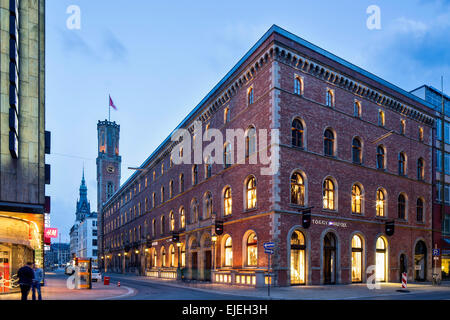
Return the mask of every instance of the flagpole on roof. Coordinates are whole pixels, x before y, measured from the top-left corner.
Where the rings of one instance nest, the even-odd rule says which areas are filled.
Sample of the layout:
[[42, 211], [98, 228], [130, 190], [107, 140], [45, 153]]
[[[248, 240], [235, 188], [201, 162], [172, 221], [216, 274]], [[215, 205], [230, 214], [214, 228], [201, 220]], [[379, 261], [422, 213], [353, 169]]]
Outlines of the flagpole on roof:
[[110, 99], [111, 99], [109, 94], [109, 103], [108, 101], [109, 107], [108, 106], [109, 112], [109, 123], [110, 121], [110, 110], [111, 106]]

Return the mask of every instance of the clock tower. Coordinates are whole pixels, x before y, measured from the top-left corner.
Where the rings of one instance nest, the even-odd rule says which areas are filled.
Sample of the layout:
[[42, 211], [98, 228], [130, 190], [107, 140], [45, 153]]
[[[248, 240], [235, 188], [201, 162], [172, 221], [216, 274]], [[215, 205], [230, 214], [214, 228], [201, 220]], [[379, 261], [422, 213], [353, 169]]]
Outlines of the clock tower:
[[106, 120], [104, 121], [99, 121], [97, 125], [98, 137], [98, 156], [96, 161], [97, 167], [97, 198], [98, 220], [98, 247], [99, 263], [102, 264], [101, 256], [105, 254], [103, 239], [103, 214], [102, 210], [103, 204], [120, 188], [121, 168], [121, 157], [119, 154], [119, 140], [120, 126], [114, 122]]

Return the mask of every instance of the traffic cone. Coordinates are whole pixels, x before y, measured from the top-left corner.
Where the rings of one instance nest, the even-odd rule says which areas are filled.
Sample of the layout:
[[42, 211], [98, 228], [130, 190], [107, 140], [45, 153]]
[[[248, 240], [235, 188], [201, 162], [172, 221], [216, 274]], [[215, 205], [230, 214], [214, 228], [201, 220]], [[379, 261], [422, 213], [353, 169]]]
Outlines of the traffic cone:
[[118, 281], [117, 286], [120, 287], [120, 281]]

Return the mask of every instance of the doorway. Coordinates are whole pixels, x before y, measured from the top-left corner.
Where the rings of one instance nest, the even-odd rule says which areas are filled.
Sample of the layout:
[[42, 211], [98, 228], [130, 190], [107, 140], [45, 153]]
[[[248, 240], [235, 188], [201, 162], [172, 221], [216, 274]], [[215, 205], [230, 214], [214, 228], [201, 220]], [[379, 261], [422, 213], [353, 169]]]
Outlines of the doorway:
[[203, 280], [206, 281], [211, 281], [211, 274], [212, 258], [212, 254], [211, 250], [208, 250], [204, 252], [204, 267], [203, 272], [204, 270], [203, 276]]
[[415, 280], [418, 281], [425, 281], [426, 279], [426, 263], [427, 251], [425, 243], [422, 241], [418, 241], [415, 248]]
[[324, 239], [323, 265], [324, 275], [324, 284], [336, 284], [336, 238], [334, 234], [328, 233]]
[[192, 252], [192, 260], [191, 275], [191, 279], [196, 280], [198, 279], [198, 256], [197, 252]]

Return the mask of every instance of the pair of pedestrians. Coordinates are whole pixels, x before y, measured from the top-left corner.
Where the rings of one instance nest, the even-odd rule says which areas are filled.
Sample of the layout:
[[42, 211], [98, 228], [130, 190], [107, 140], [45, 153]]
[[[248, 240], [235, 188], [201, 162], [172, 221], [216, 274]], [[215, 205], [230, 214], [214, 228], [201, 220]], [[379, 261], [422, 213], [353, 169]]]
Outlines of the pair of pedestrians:
[[31, 288], [32, 290], [32, 299], [36, 301], [36, 293], [37, 291], [38, 300], [42, 300], [41, 291], [41, 284], [43, 277], [43, 270], [30, 262], [27, 263], [27, 264], [19, 269], [18, 272], [19, 283], [21, 291], [21, 300], [27, 300]]

